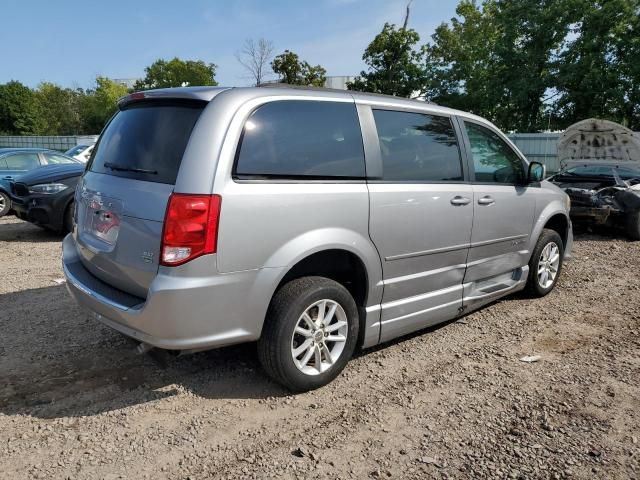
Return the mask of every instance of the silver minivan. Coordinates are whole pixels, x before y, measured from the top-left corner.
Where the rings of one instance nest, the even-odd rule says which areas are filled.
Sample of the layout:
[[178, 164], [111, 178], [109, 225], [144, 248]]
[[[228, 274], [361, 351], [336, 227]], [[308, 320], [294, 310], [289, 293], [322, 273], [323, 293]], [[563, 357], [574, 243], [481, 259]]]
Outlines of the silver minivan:
[[573, 243], [568, 196], [544, 179], [543, 165], [528, 161], [494, 125], [474, 115], [418, 101], [344, 91], [284, 87], [232, 88], [195, 87], [133, 93], [119, 101], [119, 110], [103, 131], [76, 191], [75, 228], [63, 242], [63, 264], [69, 291], [96, 319], [149, 347], [189, 352], [257, 340], [259, 358], [269, 376], [295, 392], [326, 385], [341, 372], [356, 348], [366, 348], [465, 314], [503, 296], [527, 288], [532, 295], [542, 297], [554, 287]]

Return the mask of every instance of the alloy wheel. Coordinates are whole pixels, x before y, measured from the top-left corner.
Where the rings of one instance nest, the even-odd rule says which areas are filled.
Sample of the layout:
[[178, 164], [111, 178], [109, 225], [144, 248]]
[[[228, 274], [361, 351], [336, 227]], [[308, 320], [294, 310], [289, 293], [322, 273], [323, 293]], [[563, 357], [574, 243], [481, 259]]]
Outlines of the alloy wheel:
[[557, 276], [560, 260], [560, 250], [558, 246], [555, 242], [550, 242], [543, 248], [538, 262], [537, 275], [539, 285], [544, 289], [546, 289], [552, 286]]
[[348, 333], [348, 322], [346, 313], [340, 304], [330, 299], [324, 299], [314, 303], [306, 308], [296, 323], [291, 342], [291, 353], [296, 367], [306, 375], [318, 375], [327, 371], [340, 357], [345, 347]]

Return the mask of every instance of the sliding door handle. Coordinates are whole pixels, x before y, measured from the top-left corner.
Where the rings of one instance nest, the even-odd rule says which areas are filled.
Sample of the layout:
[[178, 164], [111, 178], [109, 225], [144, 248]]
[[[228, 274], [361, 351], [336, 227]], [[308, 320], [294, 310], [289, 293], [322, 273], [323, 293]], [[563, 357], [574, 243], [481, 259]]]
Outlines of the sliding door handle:
[[460, 206], [469, 204], [471, 201], [469, 198], [460, 196], [454, 196], [450, 201], [451, 204], [456, 206]]
[[491, 205], [495, 203], [495, 200], [490, 195], [486, 195], [479, 199], [478, 200], [478, 204], [483, 205]]

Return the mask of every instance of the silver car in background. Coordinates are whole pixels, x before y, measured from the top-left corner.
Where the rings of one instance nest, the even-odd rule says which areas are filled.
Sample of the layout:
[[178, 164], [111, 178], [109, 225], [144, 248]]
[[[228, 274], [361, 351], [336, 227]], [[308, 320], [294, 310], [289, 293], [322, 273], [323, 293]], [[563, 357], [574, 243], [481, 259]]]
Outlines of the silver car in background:
[[259, 358], [267, 374], [293, 391], [304, 391], [327, 384], [341, 372], [357, 347], [369, 347], [459, 316], [526, 287], [532, 295], [543, 297], [554, 287], [573, 243], [567, 194], [544, 180], [544, 166], [527, 160], [492, 123], [473, 115], [421, 102], [384, 96], [314, 89], [193, 87], [133, 93], [119, 101], [119, 110], [102, 133], [76, 192], [76, 226], [63, 242], [63, 265], [70, 293], [100, 321], [146, 345], [175, 350], [192, 351], [257, 340]]

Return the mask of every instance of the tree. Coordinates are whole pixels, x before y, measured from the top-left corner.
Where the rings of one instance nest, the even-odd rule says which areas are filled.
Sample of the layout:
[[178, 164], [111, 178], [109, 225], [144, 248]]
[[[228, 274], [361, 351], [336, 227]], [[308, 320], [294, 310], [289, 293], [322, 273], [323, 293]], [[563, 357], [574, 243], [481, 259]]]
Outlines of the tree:
[[450, 24], [442, 23], [432, 36], [432, 42], [426, 46], [426, 67], [429, 77], [428, 98], [444, 105], [469, 111], [492, 118], [496, 99], [496, 95], [490, 84], [492, 74], [491, 69], [498, 33], [495, 21], [495, 3], [487, 0], [480, 8], [475, 2], [462, 0], [456, 10], [457, 18], [452, 18]]
[[465, 0], [457, 6], [458, 18], [452, 19], [450, 24], [441, 24], [432, 37], [432, 43], [427, 46], [427, 68], [430, 78], [429, 97], [436, 102], [476, 113], [491, 119], [501, 127], [508, 130], [533, 131], [547, 128], [546, 115], [553, 114], [548, 101], [555, 93], [556, 78], [553, 72], [554, 58], [562, 48], [577, 9], [576, 0], [541, 0], [535, 3], [528, 0], [485, 0], [481, 5]]
[[42, 129], [39, 133], [43, 135], [63, 135], [78, 134], [83, 129], [81, 121], [81, 105], [84, 92], [80, 89], [75, 90], [61, 87], [52, 83], [44, 82], [40, 84], [35, 92], [43, 125]]
[[39, 110], [39, 106], [34, 92], [28, 87], [17, 81], [12, 81], [0, 86], [0, 132], [11, 135], [37, 135], [41, 130], [43, 124]]
[[393, 24], [385, 23], [382, 30], [367, 47], [362, 58], [369, 68], [368, 72], [363, 70], [357, 78], [347, 86], [351, 90], [364, 91], [406, 97], [414, 97], [421, 96], [425, 90], [426, 80], [426, 72], [423, 64], [424, 50], [415, 48], [420, 39], [419, 35], [414, 29], [398, 28]]
[[556, 61], [557, 89], [559, 97], [555, 105], [564, 126], [586, 118], [593, 117], [603, 118], [624, 123], [633, 128], [640, 128], [640, 68], [637, 63], [640, 52], [640, 0], [618, 0], [596, 1], [578, 0], [577, 16], [574, 20], [573, 38], [568, 42]]
[[216, 86], [215, 75], [217, 66], [212, 63], [206, 63], [200, 60], [197, 61], [189, 60], [184, 61], [176, 57], [168, 61], [160, 59], [155, 62], [151, 65], [145, 68], [145, 78], [136, 82], [134, 89], [139, 90], [187, 86]]
[[418, 97], [422, 95], [425, 89], [426, 81], [426, 71], [423, 65], [424, 50], [416, 47], [420, 39], [418, 32], [412, 29], [407, 29], [412, 0], [409, 0], [406, 6], [406, 11], [402, 27], [398, 28], [393, 24], [385, 23], [381, 32], [374, 39], [364, 52], [362, 59], [370, 67], [368, 72], [363, 71], [354, 81], [347, 84], [348, 89], [408, 97]]
[[271, 64], [273, 70], [279, 77], [279, 82], [294, 85], [316, 86], [323, 87], [326, 80], [326, 70], [320, 65], [311, 66], [307, 61], [300, 61], [298, 55], [286, 49], [283, 53], [275, 57]]
[[257, 42], [252, 39], [247, 39], [240, 51], [235, 54], [238, 61], [249, 73], [256, 86], [260, 86], [266, 78], [267, 70], [273, 54], [274, 48], [273, 42], [260, 38]]
[[101, 131], [110, 117], [114, 114], [117, 109], [117, 103], [118, 99], [128, 94], [127, 88], [105, 77], [96, 77], [96, 89], [88, 90], [86, 95], [82, 101], [82, 122], [85, 133], [95, 133]]

